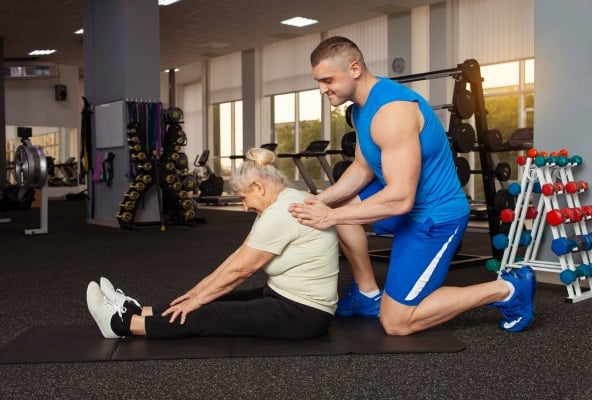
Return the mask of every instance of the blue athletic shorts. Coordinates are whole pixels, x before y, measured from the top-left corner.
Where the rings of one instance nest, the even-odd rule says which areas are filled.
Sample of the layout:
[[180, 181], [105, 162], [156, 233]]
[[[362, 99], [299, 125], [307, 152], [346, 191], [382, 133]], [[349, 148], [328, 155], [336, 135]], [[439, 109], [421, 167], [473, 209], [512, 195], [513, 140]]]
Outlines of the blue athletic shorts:
[[[375, 234], [393, 234], [393, 239], [389, 267], [385, 287], [386, 294], [399, 303], [410, 306], [416, 306], [426, 297], [442, 285], [446, 277], [452, 260], [461, 242], [469, 221], [469, 214], [451, 221], [436, 224], [429, 218], [423, 223], [416, 222], [406, 215], [401, 215], [380, 220], [372, 224]], [[361, 191], [359, 198], [363, 200], [384, 188], [381, 183], [375, 180]]]

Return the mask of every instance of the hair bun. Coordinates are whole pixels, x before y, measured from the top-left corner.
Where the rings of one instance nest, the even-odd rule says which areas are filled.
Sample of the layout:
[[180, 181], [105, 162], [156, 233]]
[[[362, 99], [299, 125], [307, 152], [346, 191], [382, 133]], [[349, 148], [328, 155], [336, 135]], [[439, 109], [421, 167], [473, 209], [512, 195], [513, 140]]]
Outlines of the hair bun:
[[276, 157], [275, 153], [267, 149], [261, 148], [252, 148], [247, 151], [246, 155], [246, 159], [253, 161], [259, 166], [263, 166], [271, 164], [275, 164]]

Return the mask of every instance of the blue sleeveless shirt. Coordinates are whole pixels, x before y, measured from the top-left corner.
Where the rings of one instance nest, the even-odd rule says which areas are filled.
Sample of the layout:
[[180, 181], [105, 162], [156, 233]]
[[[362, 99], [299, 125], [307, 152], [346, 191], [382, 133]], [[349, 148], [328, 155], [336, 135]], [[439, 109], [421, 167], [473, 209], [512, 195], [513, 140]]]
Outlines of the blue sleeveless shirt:
[[382, 106], [395, 101], [417, 101], [425, 120], [424, 127], [420, 133], [421, 159], [421, 171], [419, 179], [413, 208], [408, 214], [412, 219], [418, 222], [423, 222], [430, 217], [434, 223], [442, 223], [462, 217], [470, 213], [470, 207], [457, 175], [452, 153], [446, 133], [438, 117], [426, 100], [414, 91], [399, 83], [383, 77], [376, 77], [380, 80], [373, 86], [363, 107], [354, 104], [352, 108], [352, 116], [357, 135], [357, 142], [364, 157], [379, 181], [386, 186], [381, 165], [381, 150], [373, 141], [370, 130], [372, 119]]

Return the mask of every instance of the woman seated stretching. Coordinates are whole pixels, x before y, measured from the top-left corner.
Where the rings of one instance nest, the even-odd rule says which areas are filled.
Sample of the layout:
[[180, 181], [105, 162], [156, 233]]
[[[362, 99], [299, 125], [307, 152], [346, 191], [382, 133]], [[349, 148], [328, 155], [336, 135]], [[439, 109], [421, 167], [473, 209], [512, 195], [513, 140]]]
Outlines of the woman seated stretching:
[[[338, 240], [335, 228], [320, 231], [301, 224], [287, 211], [290, 203], [302, 203], [309, 193], [287, 187], [287, 179], [275, 166], [276, 157], [273, 152], [259, 147], [249, 150], [242, 165], [231, 177], [231, 188], [243, 203], [245, 211], [256, 211], [257, 217], [248, 235], [240, 247], [236, 250], [212, 272], [184, 294], [163, 306], [142, 306], [134, 299], [115, 289], [111, 282], [103, 277], [97, 282], [90, 282], [87, 289], [87, 307], [105, 338], [116, 338], [134, 335], [144, 335], [150, 338], [171, 338], [195, 336], [247, 336], [281, 338], [305, 338], [326, 334], [336, 308], [339, 261]], [[231, 291], [262, 267], [268, 277], [266, 287], [247, 291]]]

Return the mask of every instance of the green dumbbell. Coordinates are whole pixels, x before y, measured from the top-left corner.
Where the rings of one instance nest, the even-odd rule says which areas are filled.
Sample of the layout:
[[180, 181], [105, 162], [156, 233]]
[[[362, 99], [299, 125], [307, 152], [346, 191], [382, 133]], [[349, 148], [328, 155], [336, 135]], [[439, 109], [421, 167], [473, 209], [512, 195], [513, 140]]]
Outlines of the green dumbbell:
[[502, 262], [496, 259], [488, 259], [486, 262], [486, 269], [491, 272], [496, 272], [500, 269], [501, 263]]

